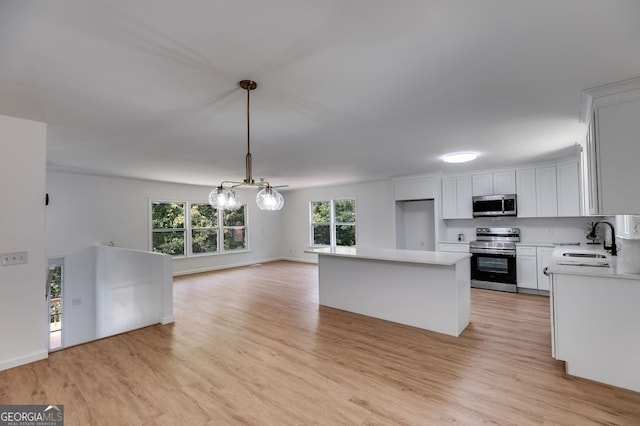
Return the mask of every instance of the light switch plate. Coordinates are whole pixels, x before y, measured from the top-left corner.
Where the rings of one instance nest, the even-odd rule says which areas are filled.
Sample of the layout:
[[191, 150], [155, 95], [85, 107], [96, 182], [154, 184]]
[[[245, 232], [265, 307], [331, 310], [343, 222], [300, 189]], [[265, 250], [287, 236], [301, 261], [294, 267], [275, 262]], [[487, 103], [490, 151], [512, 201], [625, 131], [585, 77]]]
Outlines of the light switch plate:
[[0, 254], [0, 265], [4, 267], [4, 266], [8, 266], [22, 264], [27, 264], [28, 260], [27, 251], [22, 251], [20, 252], [4, 253]]

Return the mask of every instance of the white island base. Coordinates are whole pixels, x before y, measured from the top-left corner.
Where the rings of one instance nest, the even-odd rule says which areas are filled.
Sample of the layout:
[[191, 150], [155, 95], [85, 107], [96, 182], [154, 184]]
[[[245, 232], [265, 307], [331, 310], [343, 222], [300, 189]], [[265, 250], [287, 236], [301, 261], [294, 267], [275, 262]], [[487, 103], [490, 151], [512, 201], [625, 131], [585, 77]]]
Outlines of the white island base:
[[470, 304], [470, 255], [466, 253], [454, 253], [400, 250], [360, 249], [348, 248], [328, 249], [324, 248], [308, 250], [319, 255], [319, 303], [322, 305], [429, 330], [457, 337], [469, 324]]

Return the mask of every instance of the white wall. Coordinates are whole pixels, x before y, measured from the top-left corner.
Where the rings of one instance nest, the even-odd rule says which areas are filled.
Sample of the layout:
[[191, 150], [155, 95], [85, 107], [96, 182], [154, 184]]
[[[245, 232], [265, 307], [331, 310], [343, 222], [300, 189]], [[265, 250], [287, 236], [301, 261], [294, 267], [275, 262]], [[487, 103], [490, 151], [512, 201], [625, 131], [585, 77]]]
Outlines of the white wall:
[[0, 116], [0, 143], [3, 149], [0, 159], [0, 198], [2, 205], [0, 209], [0, 253], [27, 251], [28, 264], [0, 267], [0, 370], [6, 369], [47, 357], [47, 335], [46, 330], [47, 306], [45, 296], [46, 275], [44, 202], [45, 193], [46, 143], [46, 124], [9, 117]]
[[[139, 180], [53, 172], [48, 172], [46, 185], [50, 198], [50, 203], [46, 210], [46, 252], [49, 257], [62, 257], [80, 252], [93, 245], [108, 245], [111, 240], [118, 247], [140, 250], [149, 250], [150, 215], [149, 199], [186, 201], [207, 203], [210, 187], [176, 184]], [[249, 264], [281, 258], [280, 238], [282, 231], [282, 212], [260, 211], [254, 201], [256, 191], [247, 191], [242, 194], [248, 205], [248, 238], [250, 251], [246, 252], [179, 259], [173, 261], [174, 275]]]
[[305, 261], [317, 261], [317, 256], [304, 253], [310, 243], [309, 238], [309, 202], [314, 201], [320, 201], [343, 198], [356, 198], [356, 217], [357, 223], [356, 230], [357, 246], [364, 247], [395, 248], [394, 211], [393, 188], [390, 180], [379, 181], [357, 184], [322, 187], [289, 191], [285, 195], [285, 206], [283, 210], [284, 229], [282, 242], [283, 256], [290, 259]]

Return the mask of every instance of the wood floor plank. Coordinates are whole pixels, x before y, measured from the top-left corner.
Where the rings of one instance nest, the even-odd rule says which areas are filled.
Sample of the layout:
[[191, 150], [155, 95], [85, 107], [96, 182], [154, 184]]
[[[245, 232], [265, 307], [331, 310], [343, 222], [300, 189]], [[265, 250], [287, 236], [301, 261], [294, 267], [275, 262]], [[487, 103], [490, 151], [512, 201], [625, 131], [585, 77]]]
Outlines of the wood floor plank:
[[564, 364], [551, 358], [548, 297], [472, 289], [471, 325], [457, 338], [338, 310], [318, 306], [316, 265], [288, 262], [274, 262], [261, 265], [179, 277], [174, 280], [175, 324], [153, 326], [53, 353], [45, 360], [0, 372], [0, 404], [65, 404], [66, 425], [303, 424], [383, 424], [432, 425], [446, 424], [551, 425], [640, 425], [640, 394], [564, 375]]

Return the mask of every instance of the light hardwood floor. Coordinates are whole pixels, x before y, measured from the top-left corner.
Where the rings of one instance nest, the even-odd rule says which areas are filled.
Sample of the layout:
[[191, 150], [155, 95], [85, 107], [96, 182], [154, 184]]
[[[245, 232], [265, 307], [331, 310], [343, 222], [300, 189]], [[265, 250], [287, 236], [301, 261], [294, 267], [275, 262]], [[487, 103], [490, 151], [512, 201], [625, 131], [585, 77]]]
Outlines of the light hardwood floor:
[[551, 359], [548, 297], [472, 290], [471, 325], [457, 338], [323, 307], [317, 305], [317, 266], [309, 264], [277, 262], [262, 265], [181, 277], [174, 279], [175, 325], [157, 325], [53, 353], [46, 360], [0, 372], [0, 404], [65, 404], [66, 425], [115, 425], [336, 424], [398, 424], [421, 425], [460, 424], [539, 425], [640, 424], [640, 394], [563, 375], [563, 363]]

